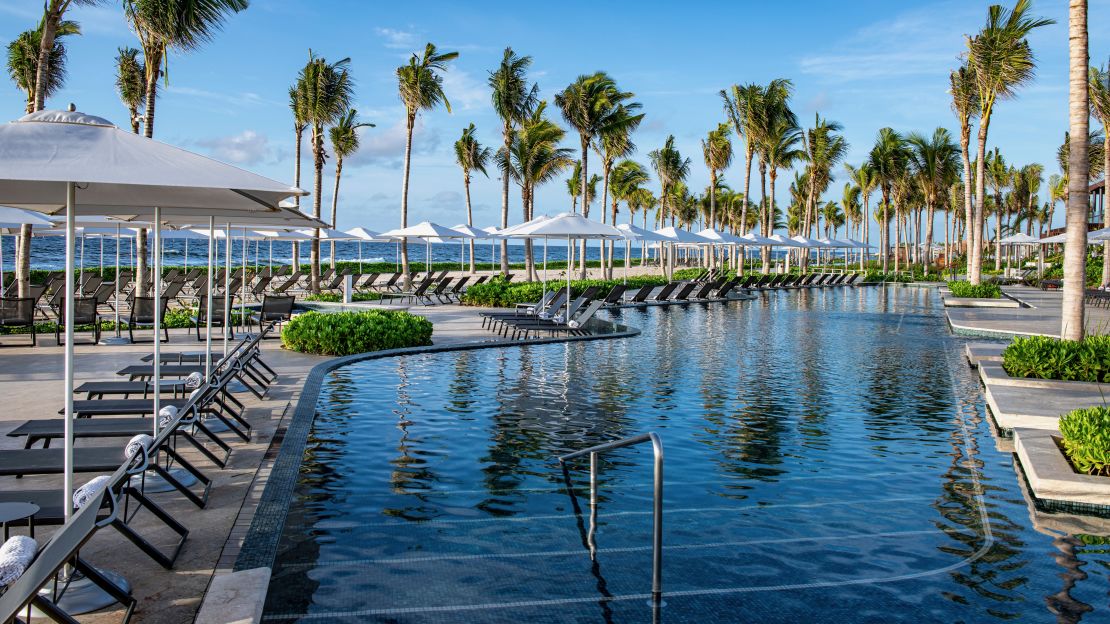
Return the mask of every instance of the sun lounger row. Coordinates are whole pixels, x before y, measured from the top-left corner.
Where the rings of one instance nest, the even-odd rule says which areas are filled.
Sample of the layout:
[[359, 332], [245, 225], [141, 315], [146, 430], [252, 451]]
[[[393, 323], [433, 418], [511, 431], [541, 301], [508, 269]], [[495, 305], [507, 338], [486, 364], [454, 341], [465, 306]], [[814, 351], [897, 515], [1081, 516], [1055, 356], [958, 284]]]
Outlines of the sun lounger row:
[[[198, 508], [206, 507], [213, 480], [183, 452], [182, 443], [218, 468], [224, 468], [233, 449], [220, 437], [221, 425], [247, 441], [252, 427], [243, 414], [245, 408], [227, 386], [236, 379], [259, 395], [278, 377], [260, 358], [259, 340], [273, 328], [266, 326], [261, 333], [237, 343], [228, 356], [215, 362], [211, 377], [203, 379], [203, 354], [166, 354], [163, 376], [182, 380], [154, 387], [146, 381], [152, 376], [152, 363], [146, 362], [123, 368], [117, 373], [129, 380], [88, 382], [75, 390], [87, 399], [75, 401], [74, 435], [78, 440], [117, 439], [128, 443], [74, 448], [73, 470], [80, 474], [101, 474], [74, 492], [72, 516], [67, 523], [62, 489], [20, 490], [0, 487], [0, 502], [31, 502], [41, 507], [33, 518], [38, 525], [63, 525], [41, 546], [22, 536], [15, 538], [27, 564], [17, 578], [10, 580], [0, 599], [0, 622], [15, 622], [28, 618], [28, 607], [35, 607], [57, 622], [73, 621], [58, 605], [67, 584], [55, 581], [68, 565], [123, 604], [125, 623], [137, 604], [134, 598], [78, 555], [78, 551], [101, 529], [111, 526], [159, 565], [171, 569], [186, 542], [190, 529], [156, 502], [148, 486], [151, 472]], [[28, 420], [7, 435], [26, 439], [24, 449], [0, 451], [0, 478], [62, 474], [64, 449], [50, 444], [65, 438], [64, 419]], [[139, 512], [148, 512], [158, 523], [138, 529], [134, 520]], [[152, 392], [170, 395], [161, 401], [159, 414], [154, 414]], [[157, 435], [152, 435], [155, 418], [159, 424]], [[174, 536], [171, 541], [158, 525]], [[181, 471], [193, 479], [182, 479]], [[54, 591], [40, 592], [46, 586]]]

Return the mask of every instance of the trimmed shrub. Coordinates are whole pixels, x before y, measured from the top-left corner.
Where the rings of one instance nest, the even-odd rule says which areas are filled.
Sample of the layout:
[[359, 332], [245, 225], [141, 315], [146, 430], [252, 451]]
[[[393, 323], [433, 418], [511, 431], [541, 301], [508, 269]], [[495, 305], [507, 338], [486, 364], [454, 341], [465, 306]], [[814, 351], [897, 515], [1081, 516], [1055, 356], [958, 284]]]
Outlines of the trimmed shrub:
[[[506, 282], [499, 277], [482, 284], [477, 284], [468, 288], [463, 298], [463, 305], [486, 307], [513, 307], [519, 303], [535, 302], [541, 299], [544, 285], [540, 282]], [[600, 286], [600, 296], [604, 296], [613, 286], [622, 284], [624, 280], [611, 280], [590, 279], [586, 280], [572, 280], [571, 285], [572, 296], [579, 296], [587, 287]], [[662, 285], [666, 283], [665, 277], [657, 276], [636, 276], [627, 278], [628, 289], [637, 289], [646, 285]], [[564, 280], [552, 279], [547, 282], [547, 290], [556, 290], [566, 285]]]
[[[338, 293], [326, 292], [309, 294], [304, 297], [304, 301], [315, 302], [324, 302], [337, 303], [342, 302], [342, 295]], [[370, 292], [355, 292], [352, 296], [352, 302], [358, 302], [375, 301], [381, 299], [381, 294]]]
[[401, 311], [371, 310], [370, 311], [326, 313], [312, 311], [296, 316], [283, 327], [281, 338], [284, 347], [298, 352], [322, 355], [341, 356], [380, 350], [430, 345], [433, 328], [432, 323], [425, 318]]
[[1001, 298], [1002, 294], [1000, 286], [996, 284], [988, 283], [984, 283], [976, 285], [963, 281], [948, 281], [947, 286], [955, 298]]
[[1075, 410], [1062, 416], [1058, 422], [1063, 441], [1064, 452], [1075, 468], [1081, 472], [1093, 475], [1110, 476], [1110, 408], [1102, 406]]
[[1002, 353], [1003, 367], [1010, 376], [1061, 380], [1095, 382], [1110, 382], [1110, 336], [1090, 336], [1082, 341], [1072, 341], [1040, 336], [1016, 337]]

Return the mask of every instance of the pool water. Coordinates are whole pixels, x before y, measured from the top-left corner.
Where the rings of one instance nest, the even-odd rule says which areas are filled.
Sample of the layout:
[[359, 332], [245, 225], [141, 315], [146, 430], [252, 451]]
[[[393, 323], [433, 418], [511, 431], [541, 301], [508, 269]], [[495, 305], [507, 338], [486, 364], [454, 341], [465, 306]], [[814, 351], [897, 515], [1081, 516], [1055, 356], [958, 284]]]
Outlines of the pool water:
[[[879, 622], [1108, 621], [1110, 550], [1097, 535], [1069, 536], [1067, 518], [1047, 517], [1030, 506], [1006, 443], [991, 430], [974, 373], [961, 357], [962, 341], [948, 332], [936, 290], [904, 287], [864, 287], [766, 293], [755, 301], [624, 310], [611, 313], [618, 322], [643, 330], [635, 338], [418, 355], [364, 362], [339, 369], [326, 381], [274, 567], [264, 618], [272, 622]], [[590, 558], [588, 461], [571, 464], [569, 488], [555, 456], [650, 430], [659, 434], [665, 450], [663, 608], [650, 607], [652, 471], [651, 445], [621, 449], [601, 457], [594, 558]], [[1077, 521], [1087, 533], [1100, 533], [1104, 520]]]

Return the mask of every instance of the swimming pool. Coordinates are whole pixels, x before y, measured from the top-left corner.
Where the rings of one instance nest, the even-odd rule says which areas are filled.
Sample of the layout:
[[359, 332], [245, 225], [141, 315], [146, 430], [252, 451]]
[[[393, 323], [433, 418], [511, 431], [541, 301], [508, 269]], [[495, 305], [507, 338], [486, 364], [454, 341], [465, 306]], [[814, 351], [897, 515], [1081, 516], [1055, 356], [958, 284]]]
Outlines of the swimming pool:
[[[643, 330], [635, 338], [415, 355], [357, 363], [327, 376], [279, 546], [264, 617], [271, 622], [842, 622], [1106, 621], [1110, 551], [1099, 538], [1049, 535], [1036, 530], [1009, 452], [1000, 452], [984, 413], [976, 379], [960, 357], [961, 342], [949, 333], [934, 289], [867, 287], [767, 293], [753, 302], [615, 311], [617, 321]], [[651, 609], [651, 447], [625, 448], [602, 457], [594, 559], [589, 554], [588, 472], [582, 462], [572, 465], [570, 489], [554, 456], [649, 430], [659, 433], [665, 449], [663, 608]]]

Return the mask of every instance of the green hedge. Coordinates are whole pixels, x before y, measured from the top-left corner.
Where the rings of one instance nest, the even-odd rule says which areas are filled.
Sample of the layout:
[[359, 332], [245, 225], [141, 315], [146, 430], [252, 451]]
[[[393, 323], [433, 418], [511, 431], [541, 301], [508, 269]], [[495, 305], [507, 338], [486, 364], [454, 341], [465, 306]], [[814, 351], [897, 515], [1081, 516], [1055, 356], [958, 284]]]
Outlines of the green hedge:
[[[311, 302], [324, 302], [337, 303], [342, 302], [343, 298], [341, 294], [330, 292], [321, 292], [323, 293], [311, 294], [304, 296], [303, 300]], [[355, 292], [352, 296], [352, 302], [358, 302], [375, 301], [381, 299], [381, 294], [374, 292]]]
[[[462, 301], [464, 305], [487, 307], [513, 307], [519, 303], [535, 302], [541, 299], [544, 287], [542, 282], [506, 282], [501, 279], [496, 278], [488, 282], [472, 286], [467, 289]], [[572, 296], [579, 296], [587, 287], [598, 286], [603, 297], [613, 286], [623, 284], [624, 280], [611, 280], [589, 279], [587, 280], [572, 280], [571, 285]], [[666, 279], [660, 276], [636, 276], [627, 278], [628, 289], [637, 289], [646, 285], [662, 285], [666, 283]], [[554, 290], [565, 286], [565, 281], [552, 280], [547, 282], [547, 290]]]
[[294, 351], [319, 355], [342, 356], [388, 349], [430, 345], [433, 328], [432, 323], [425, 318], [401, 311], [371, 310], [372, 311], [325, 313], [311, 311], [297, 316], [285, 325], [281, 335], [283, 346]]
[[1015, 338], [1002, 353], [1003, 367], [1010, 376], [1019, 377], [1094, 382], [1110, 382], [1110, 336], [1090, 336], [1082, 341], [1071, 341], [1039, 336]]
[[1110, 476], [1110, 408], [1102, 406], [1075, 410], [1061, 417], [1059, 421], [1059, 428], [1063, 440], [1064, 452], [1075, 468], [1081, 472], [1093, 475]]
[[946, 285], [955, 298], [989, 298], [996, 299], [1002, 297], [1002, 293], [999, 285], [991, 283], [982, 283], [977, 285], [964, 281], [949, 281]]

